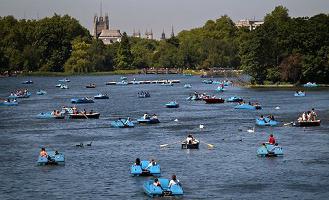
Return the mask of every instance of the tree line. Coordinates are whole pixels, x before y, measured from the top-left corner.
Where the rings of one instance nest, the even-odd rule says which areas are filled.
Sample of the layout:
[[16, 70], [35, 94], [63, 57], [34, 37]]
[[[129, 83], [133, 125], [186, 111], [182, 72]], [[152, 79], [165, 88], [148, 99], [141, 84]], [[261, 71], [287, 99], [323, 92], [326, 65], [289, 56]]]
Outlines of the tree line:
[[106, 45], [91, 36], [88, 30], [81, 26], [77, 20], [67, 15], [62, 16], [56, 15], [39, 20], [18, 20], [11, 16], [0, 17], [0, 71], [41, 71], [79, 73], [85, 73], [99, 71], [110, 71], [120, 69], [137, 69], [155, 67], [193, 69], [227, 68], [242, 69], [252, 77], [252, 82], [262, 84], [267, 80], [274, 83], [281, 82], [297, 83], [311, 81], [316, 81], [320, 83], [329, 83], [329, 16], [325, 14], [319, 14], [312, 17], [303, 17], [291, 18], [286, 7], [279, 6], [264, 17], [264, 24], [254, 30], [246, 28], [237, 28], [232, 20], [226, 14], [215, 20], [209, 20], [201, 27], [182, 31], [176, 36], [161, 41], [130, 37], [123, 33], [122, 42]]

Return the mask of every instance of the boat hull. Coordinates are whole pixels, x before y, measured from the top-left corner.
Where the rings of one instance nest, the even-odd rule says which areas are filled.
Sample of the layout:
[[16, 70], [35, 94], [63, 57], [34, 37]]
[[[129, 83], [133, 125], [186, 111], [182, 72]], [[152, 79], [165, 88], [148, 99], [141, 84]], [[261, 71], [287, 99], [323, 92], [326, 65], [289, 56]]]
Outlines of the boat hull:
[[274, 157], [283, 156], [283, 152], [282, 147], [273, 145], [271, 144], [265, 143], [265, 145], [263, 145], [257, 149], [257, 155], [261, 157]]
[[253, 110], [258, 110], [262, 109], [260, 105], [255, 106], [247, 104], [241, 104], [236, 106], [233, 108], [238, 109]]
[[149, 161], [145, 160], [143, 160], [142, 162], [141, 160], [141, 165], [132, 165], [131, 168], [131, 175], [134, 176], [157, 176], [157, 177], [161, 176], [161, 169], [159, 164], [157, 164], [148, 168], [146, 167], [149, 165]]
[[214, 104], [223, 103], [226, 101], [224, 99], [220, 98], [205, 98], [202, 100], [206, 102], [204, 103], [210, 104]]
[[95, 102], [91, 99], [71, 99], [71, 103], [78, 104], [93, 103]]
[[72, 119], [99, 119], [100, 113], [84, 114], [78, 113], [80, 114], [71, 114], [68, 116]]
[[186, 143], [182, 143], [181, 146], [182, 149], [199, 149], [199, 142], [197, 143], [192, 144], [188, 144], [185, 142]]
[[64, 165], [65, 163], [65, 155], [61, 153], [60, 153], [56, 155], [54, 151], [49, 151], [47, 152], [48, 154], [50, 159], [47, 159], [49, 158], [39, 156], [37, 162], [37, 164], [41, 166], [48, 165]]
[[169, 183], [169, 179], [159, 178], [158, 179], [162, 187], [154, 186], [153, 184], [154, 180], [149, 180], [143, 183], [143, 189], [145, 193], [146, 194], [151, 197], [163, 197], [178, 196], [182, 196], [183, 194], [183, 190], [181, 186], [177, 184], [173, 185], [170, 188], [168, 187]]
[[318, 120], [314, 121], [300, 121], [296, 123], [296, 126], [305, 127], [320, 126], [321, 122], [321, 120]]
[[139, 118], [141, 119], [137, 119], [137, 122], [141, 124], [156, 124], [161, 122], [157, 119], [151, 119], [153, 118], [149, 119]]
[[257, 118], [256, 121], [256, 125], [261, 126], [276, 126], [280, 123], [274, 120], [271, 120], [268, 118], [261, 119]]

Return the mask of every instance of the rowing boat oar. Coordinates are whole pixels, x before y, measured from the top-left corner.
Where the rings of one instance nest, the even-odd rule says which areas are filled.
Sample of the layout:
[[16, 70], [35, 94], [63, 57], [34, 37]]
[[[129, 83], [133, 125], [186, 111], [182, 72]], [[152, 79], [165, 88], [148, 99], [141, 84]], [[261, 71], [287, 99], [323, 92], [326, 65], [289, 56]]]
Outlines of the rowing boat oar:
[[205, 144], [210, 148], [214, 148], [214, 145], [212, 144], [207, 143], [202, 141], [199, 141]]
[[291, 122], [283, 124], [283, 126], [286, 126], [294, 124], [292, 123], [294, 122]]
[[169, 145], [174, 144], [181, 143], [183, 141], [178, 141], [176, 142], [167, 144], [163, 144], [159, 146], [161, 147], [165, 147]]

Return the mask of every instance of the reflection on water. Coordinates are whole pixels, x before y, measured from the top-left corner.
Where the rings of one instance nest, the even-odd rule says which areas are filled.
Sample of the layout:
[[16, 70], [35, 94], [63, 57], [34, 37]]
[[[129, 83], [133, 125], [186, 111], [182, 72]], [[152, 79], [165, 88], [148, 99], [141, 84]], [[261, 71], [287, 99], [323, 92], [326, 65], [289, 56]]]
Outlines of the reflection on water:
[[[174, 172], [183, 185], [185, 193], [184, 199], [266, 199], [269, 195], [279, 199], [326, 199], [329, 191], [329, 135], [328, 111], [329, 91], [324, 89], [307, 91], [307, 96], [300, 98], [293, 96], [295, 90], [229, 88], [223, 93], [215, 93], [216, 85], [202, 84], [200, 77], [188, 77], [177, 75], [140, 75], [134, 77], [138, 80], [167, 79], [179, 79], [183, 82], [170, 87], [151, 85], [105, 86], [105, 82], [119, 80], [120, 76], [98, 76], [70, 77], [69, 90], [62, 90], [55, 87], [59, 78], [53, 77], [31, 77], [35, 84], [21, 85], [22, 81], [30, 78], [0, 78], [0, 96], [4, 97], [17, 88], [27, 87], [33, 94], [30, 98], [21, 100], [18, 107], [0, 107], [0, 161], [0, 199], [97, 199], [147, 199], [142, 190], [142, 183], [148, 177], [130, 177], [129, 168], [136, 158], [147, 159], [155, 158], [161, 165], [163, 177], [169, 178]], [[95, 100], [94, 104], [79, 105], [80, 108], [92, 109], [101, 113], [100, 120], [44, 120], [36, 119], [36, 114], [71, 105], [70, 99], [74, 97], [94, 96], [100, 92], [111, 94], [109, 100]], [[305, 128], [282, 126], [270, 128], [256, 128], [254, 134], [246, 131], [254, 126], [256, 116], [263, 114], [273, 114], [279, 121], [288, 122], [295, 120], [298, 114], [315, 106], [322, 121], [321, 126]], [[219, 95], [224, 98], [232, 96], [240, 96], [249, 101], [259, 101], [263, 106], [263, 110], [255, 111], [246, 111], [234, 110], [234, 102], [215, 105], [207, 105], [202, 102], [191, 102], [184, 99], [195, 90]], [[132, 129], [115, 129], [110, 127], [110, 121], [120, 117], [139, 118], [145, 112], [157, 114], [162, 123], [154, 125], [138, 125]], [[35, 166], [40, 146], [45, 146], [66, 153], [66, 166]], [[269, 133], [273, 133], [285, 152], [284, 158], [257, 158], [256, 153], [257, 146], [268, 138]], [[199, 150], [181, 150], [181, 144], [177, 141], [181, 141], [191, 132], [197, 139], [216, 146], [209, 151], [207, 144], [201, 143]], [[181, 106], [176, 109], [166, 109], [164, 104], [175, 99]], [[150, 92], [151, 98], [141, 99], [136, 96], [142, 89]], [[87, 144], [93, 140], [92, 147], [79, 148], [74, 145], [81, 143]], [[49, 94], [42, 96], [34, 95], [38, 89], [44, 89]], [[84, 86], [91, 82], [96, 83], [96, 89], [88, 89]], [[192, 88], [188, 89], [183, 87], [187, 83], [192, 84]], [[171, 144], [164, 148], [160, 148], [160, 144]], [[205, 126], [200, 131], [200, 124]], [[274, 109], [279, 106], [279, 110]]]

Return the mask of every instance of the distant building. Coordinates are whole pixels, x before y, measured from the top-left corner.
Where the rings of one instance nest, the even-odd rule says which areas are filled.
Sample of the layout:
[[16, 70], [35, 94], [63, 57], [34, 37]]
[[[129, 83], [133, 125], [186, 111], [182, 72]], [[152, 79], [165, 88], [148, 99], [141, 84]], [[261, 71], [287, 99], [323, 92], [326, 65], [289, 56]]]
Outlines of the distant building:
[[111, 44], [117, 42], [121, 42], [122, 35], [120, 31], [121, 30], [110, 29], [109, 22], [109, 18], [107, 13], [103, 18], [102, 13], [101, 13], [99, 17], [96, 15], [94, 16], [93, 29], [93, 35], [94, 37], [99, 39], [102, 40], [105, 45]]
[[151, 39], [152, 41], [153, 37], [153, 33], [152, 28], [150, 32], [149, 33], [146, 29], [145, 36], [146, 39]]
[[135, 33], [135, 29], [134, 28], [132, 37], [141, 38], [141, 34], [140, 31], [136, 32]]
[[243, 19], [244, 20], [240, 20], [236, 23], [235, 24], [238, 28], [245, 27], [246, 27], [250, 30], [254, 30], [255, 29], [264, 23], [264, 21], [257, 20], [253, 20]]

